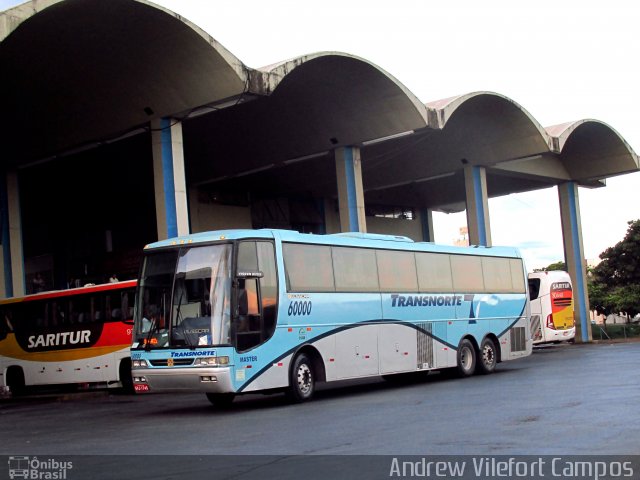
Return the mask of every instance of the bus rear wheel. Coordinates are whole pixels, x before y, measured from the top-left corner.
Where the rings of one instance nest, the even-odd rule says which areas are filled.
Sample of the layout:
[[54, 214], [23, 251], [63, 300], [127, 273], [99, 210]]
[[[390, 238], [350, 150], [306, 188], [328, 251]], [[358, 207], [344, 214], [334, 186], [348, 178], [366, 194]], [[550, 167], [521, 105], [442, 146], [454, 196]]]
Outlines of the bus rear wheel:
[[221, 408], [229, 408], [233, 402], [235, 398], [235, 394], [231, 393], [206, 393], [207, 398], [210, 402], [212, 404], [216, 407]]
[[476, 355], [475, 348], [469, 339], [463, 339], [458, 346], [457, 355], [457, 372], [460, 377], [468, 377], [474, 374], [476, 366]]
[[480, 347], [480, 351], [479, 360], [477, 364], [478, 373], [484, 374], [488, 374], [492, 373], [495, 369], [497, 364], [497, 349], [494, 341], [489, 338], [485, 338], [482, 342]]
[[291, 371], [290, 378], [290, 385], [289, 396], [293, 402], [298, 403], [310, 400], [313, 396], [315, 389], [315, 377], [313, 369], [313, 365], [309, 357], [306, 354], [302, 353], [295, 357]]

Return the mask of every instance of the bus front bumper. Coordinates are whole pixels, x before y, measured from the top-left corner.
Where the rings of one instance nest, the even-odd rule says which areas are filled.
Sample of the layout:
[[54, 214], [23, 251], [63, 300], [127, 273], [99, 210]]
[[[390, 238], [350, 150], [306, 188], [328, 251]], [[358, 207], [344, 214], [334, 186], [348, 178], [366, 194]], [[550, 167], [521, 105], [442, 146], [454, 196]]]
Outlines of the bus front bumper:
[[215, 393], [225, 393], [234, 391], [231, 379], [231, 367], [189, 368], [168, 368], [148, 368], [132, 369], [134, 388], [137, 393], [172, 392], [186, 392], [184, 391]]

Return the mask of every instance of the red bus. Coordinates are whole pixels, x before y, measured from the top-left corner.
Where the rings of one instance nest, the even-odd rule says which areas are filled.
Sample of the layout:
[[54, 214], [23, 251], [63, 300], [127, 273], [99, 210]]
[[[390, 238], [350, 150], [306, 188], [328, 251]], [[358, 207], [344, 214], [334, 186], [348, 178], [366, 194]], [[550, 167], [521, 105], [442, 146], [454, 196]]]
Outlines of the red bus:
[[131, 389], [131, 363], [129, 350], [133, 325], [133, 310], [137, 281], [133, 280], [65, 290], [46, 292], [0, 300], [0, 389], [18, 396], [26, 387], [40, 385], [87, 384], [94, 386], [121, 387]]

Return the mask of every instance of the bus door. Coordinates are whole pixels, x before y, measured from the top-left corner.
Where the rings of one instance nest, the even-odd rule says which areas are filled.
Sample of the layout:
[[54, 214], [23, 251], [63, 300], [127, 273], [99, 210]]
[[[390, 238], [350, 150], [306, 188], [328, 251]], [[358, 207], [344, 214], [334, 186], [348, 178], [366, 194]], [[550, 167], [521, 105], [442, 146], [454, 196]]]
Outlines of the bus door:
[[263, 343], [274, 334], [276, 323], [276, 314], [277, 282], [274, 247], [272, 242], [264, 241], [243, 241], [238, 243], [236, 276], [234, 284], [235, 290], [235, 307], [232, 322], [232, 336], [234, 345], [238, 352], [243, 352], [251, 349]]
[[542, 308], [541, 285], [541, 278], [528, 277], [529, 296], [530, 300], [530, 329], [533, 342], [539, 342], [544, 340], [543, 329], [543, 318]]

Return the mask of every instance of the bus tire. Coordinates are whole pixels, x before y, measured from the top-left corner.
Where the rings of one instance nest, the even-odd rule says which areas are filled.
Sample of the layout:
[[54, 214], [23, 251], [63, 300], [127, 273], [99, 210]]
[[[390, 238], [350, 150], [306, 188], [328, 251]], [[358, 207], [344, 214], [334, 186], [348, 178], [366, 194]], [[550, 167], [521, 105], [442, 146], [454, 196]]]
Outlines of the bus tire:
[[135, 393], [133, 383], [131, 368], [132, 368], [131, 359], [129, 358], [123, 358], [120, 363], [119, 370], [119, 376], [122, 387], [123, 392], [126, 393], [131, 394]]
[[290, 375], [290, 383], [289, 396], [294, 403], [299, 403], [310, 400], [313, 396], [315, 389], [315, 374], [313, 368], [313, 364], [309, 357], [304, 353], [299, 353], [294, 360]]
[[6, 383], [10, 390], [12, 396], [16, 397], [24, 395], [26, 390], [25, 385], [25, 379], [23, 370], [19, 367], [9, 367], [6, 374]]
[[490, 338], [485, 338], [482, 342], [480, 347], [479, 358], [477, 364], [477, 371], [481, 374], [490, 374], [495, 370], [497, 363], [497, 348], [495, 342]]
[[235, 393], [206, 393], [207, 398], [211, 404], [218, 408], [229, 408], [233, 402], [235, 398]]
[[471, 341], [465, 338], [460, 341], [457, 352], [457, 372], [459, 377], [467, 377], [473, 375], [475, 371], [477, 359], [475, 349]]

